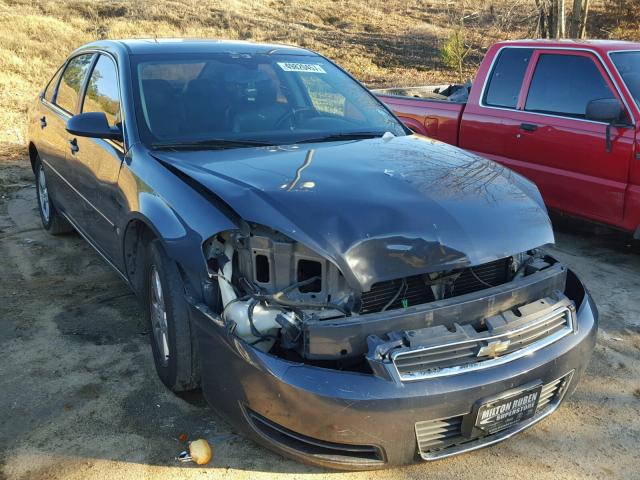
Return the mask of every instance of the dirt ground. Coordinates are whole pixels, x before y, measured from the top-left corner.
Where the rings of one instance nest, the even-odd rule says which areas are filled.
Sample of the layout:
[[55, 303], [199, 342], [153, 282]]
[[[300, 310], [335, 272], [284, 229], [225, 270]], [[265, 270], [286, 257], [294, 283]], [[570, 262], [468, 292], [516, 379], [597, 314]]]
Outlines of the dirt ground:
[[[393, 470], [369, 473], [339, 473], [310, 468], [284, 459], [240, 437], [207, 407], [199, 393], [178, 397], [166, 390], [156, 377], [141, 308], [120, 279], [78, 235], [51, 237], [40, 228], [31, 173], [24, 161], [0, 164], [0, 461], [0, 479], [138, 479], [143, 478], [316, 479], [523, 478], [527, 479], [640, 478], [640, 296], [640, 249], [625, 237], [566, 224], [559, 229], [553, 253], [577, 271], [592, 291], [601, 313], [599, 340], [586, 376], [572, 397], [552, 417], [505, 443], [455, 458]], [[175, 458], [185, 445], [178, 438], [181, 433], [210, 440], [215, 458], [206, 468], [179, 464]]]

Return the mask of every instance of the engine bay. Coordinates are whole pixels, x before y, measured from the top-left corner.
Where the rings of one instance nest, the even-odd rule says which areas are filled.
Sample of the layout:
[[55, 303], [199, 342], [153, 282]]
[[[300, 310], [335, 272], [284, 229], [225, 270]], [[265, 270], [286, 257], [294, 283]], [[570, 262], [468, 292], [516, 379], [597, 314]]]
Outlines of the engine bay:
[[[219, 313], [229, 331], [260, 350], [293, 360], [312, 362], [333, 368], [355, 368], [365, 362], [367, 338], [386, 333], [375, 329], [376, 321], [396, 316], [421, 318], [417, 326], [431, 324], [422, 312], [425, 308], [460, 304], [456, 297], [472, 294], [494, 287], [507, 286], [516, 280], [534, 275], [553, 266], [557, 262], [536, 249], [481, 265], [442, 272], [433, 272], [374, 283], [369, 291], [363, 292], [350, 286], [338, 268], [329, 260], [318, 255], [310, 249], [278, 232], [263, 226], [252, 224], [246, 229], [223, 232], [209, 239], [203, 247], [210, 276], [218, 281], [219, 295], [215, 296], [211, 307]], [[532, 295], [546, 296], [556, 289], [564, 289], [565, 274], [547, 285], [545, 289], [520, 298], [511, 294], [512, 304], [507, 306], [514, 309], [534, 299]], [[344, 333], [348, 341], [345, 345], [336, 335], [334, 341], [326, 339], [327, 332], [345, 327], [352, 328], [357, 324], [356, 333]], [[496, 314], [485, 306], [477, 311], [482, 314], [468, 316], [468, 320], [482, 321], [482, 315]], [[403, 320], [397, 323], [402, 328]]]

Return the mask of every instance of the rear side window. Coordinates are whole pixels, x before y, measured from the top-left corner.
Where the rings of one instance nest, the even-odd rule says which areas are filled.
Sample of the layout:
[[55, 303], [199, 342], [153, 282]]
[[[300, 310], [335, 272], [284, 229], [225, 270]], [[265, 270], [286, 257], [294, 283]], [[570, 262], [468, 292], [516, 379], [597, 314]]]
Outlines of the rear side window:
[[516, 48], [506, 48], [501, 51], [489, 78], [484, 100], [485, 105], [507, 108], [516, 108], [518, 99], [525, 73], [534, 49]]
[[121, 122], [120, 117], [120, 102], [117, 73], [115, 64], [108, 56], [101, 55], [95, 65], [88, 83], [82, 108], [82, 112], [104, 112], [111, 127], [116, 126]]
[[57, 85], [59, 81], [60, 75], [62, 71], [62, 67], [60, 67], [49, 82], [45, 89], [44, 97], [48, 102], [52, 102], [53, 96], [55, 92]]
[[531, 83], [525, 106], [526, 111], [545, 113], [584, 119], [587, 104], [590, 100], [615, 98], [612, 92], [595, 63], [590, 57], [578, 55], [544, 54], [539, 56]]
[[86, 77], [94, 54], [84, 54], [73, 58], [69, 61], [63, 74], [59, 85], [54, 103], [69, 113], [75, 113], [77, 108], [77, 104], [79, 97], [79, 93]]

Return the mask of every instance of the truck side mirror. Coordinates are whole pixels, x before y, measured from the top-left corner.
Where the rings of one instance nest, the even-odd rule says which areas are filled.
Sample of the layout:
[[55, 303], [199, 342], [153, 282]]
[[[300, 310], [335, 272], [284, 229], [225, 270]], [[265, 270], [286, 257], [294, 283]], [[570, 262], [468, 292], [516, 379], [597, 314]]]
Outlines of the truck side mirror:
[[585, 114], [585, 118], [589, 120], [604, 122], [608, 124], [606, 128], [606, 151], [610, 152], [612, 147], [611, 142], [611, 127], [614, 126], [626, 125], [625, 118], [625, 110], [620, 100], [616, 99], [598, 99], [588, 102]]

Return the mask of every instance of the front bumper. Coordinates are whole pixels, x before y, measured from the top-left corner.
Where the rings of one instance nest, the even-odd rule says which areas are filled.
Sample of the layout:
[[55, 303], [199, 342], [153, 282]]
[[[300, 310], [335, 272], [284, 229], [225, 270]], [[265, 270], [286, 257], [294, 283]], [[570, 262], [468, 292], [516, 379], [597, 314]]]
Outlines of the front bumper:
[[[590, 297], [574, 275], [570, 275], [568, 289], [578, 290], [582, 298], [577, 308], [578, 331], [530, 355], [499, 366], [478, 371], [408, 383], [395, 382], [372, 375], [326, 369], [286, 361], [259, 351], [227, 333], [225, 328], [200, 308], [192, 307], [192, 318], [199, 331], [203, 391], [209, 403], [245, 435], [272, 449], [304, 462], [339, 469], [372, 469], [412, 463], [425, 459], [440, 458], [485, 446], [504, 439], [540, 420], [553, 411], [565, 395], [574, 390], [586, 367], [595, 344], [597, 327], [597, 311]], [[464, 416], [470, 413], [477, 400], [487, 398], [532, 382], [550, 384], [559, 379], [567, 379], [556, 402], [531, 420], [479, 440], [460, 445], [430, 456], [420, 452], [415, 428], [425, 422]]]

